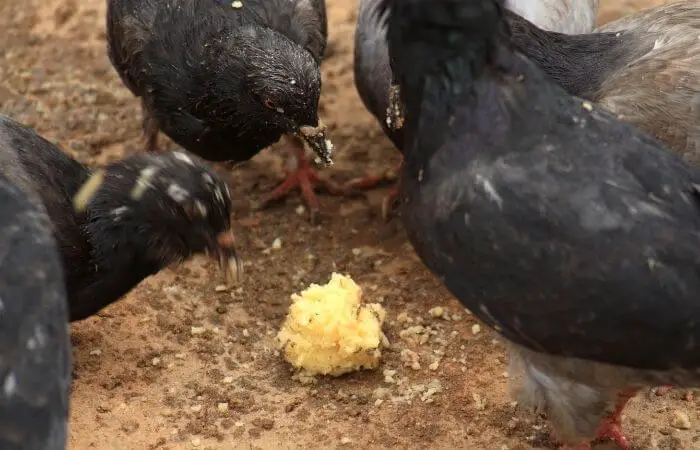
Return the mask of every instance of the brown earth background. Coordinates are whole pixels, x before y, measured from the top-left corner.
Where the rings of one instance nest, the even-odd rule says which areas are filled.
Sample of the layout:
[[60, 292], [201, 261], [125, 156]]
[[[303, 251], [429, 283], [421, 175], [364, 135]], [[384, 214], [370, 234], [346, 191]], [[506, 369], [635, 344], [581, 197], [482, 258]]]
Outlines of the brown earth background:
[[[225, 172], [235, 197], [236, 229], [246, 261], [246, 283], [236, 289], [216, 290], [221, 281], [211, 263], [200, 258], [145, 280], [120, 303], [72, 327], [75, 365], [70, 432], [70, 449], [300, 449], [304, 448], [505, 449], [552, 448], [546, 422], [516, 408], [508, 394], [504, 351], [492, 332], [478, 325], [422, 266], [408, 244], [398, 219], [385, 224], [378, 215], [384, 188], [353, 200], [320, 196], [324, 215], [319, 226], [310, 226], [297, 195], [266, 211], [254, 212], [250, 203], [279, 182], [288, 153], [278, 148], [266, 150], [249, 163]], [[3, 43], [0, 47], [0, 110], [31, 126], [85, 163], [103, 164], [142, 149], [139, 104], [122, 85], [105, 56], [104, 0], [30, 0], [23, 2], [0, 0]], [[274, 338], [289, 305], [289, 296], [313, 282], [325, 283], [333, 270], [349, 274], [364, 287], [366, 299], [383, 303], [389, 314], [385, 330], [392, 345], [378, 370], [305, 385], [293, 379], [289, 368], [277, 351]], [[324, 84], [321, 114], [330, 127], [337, 150], [336, 165], [323, 173], [341, 182], [367, 171], [378, 173], [393, 167], [398, 156], [357, 97], [352, 74], [352, 51], [357, 0], [328, 0], [331, 57], [323, 64]], [[638, 395], [627, 408], [624, 424], [635, 449], [700, 449], [700, 414], [694, 392], [678, 389], [661, 396], [651, 391]], [[602, 0], [601, 23], [661, 2], [652, 0]], [[691, 428], [682, 430], [670, 426], [678, 411], [688, 415]], [[445, 317], [432, 317], [430, 309], [444, 307]]]

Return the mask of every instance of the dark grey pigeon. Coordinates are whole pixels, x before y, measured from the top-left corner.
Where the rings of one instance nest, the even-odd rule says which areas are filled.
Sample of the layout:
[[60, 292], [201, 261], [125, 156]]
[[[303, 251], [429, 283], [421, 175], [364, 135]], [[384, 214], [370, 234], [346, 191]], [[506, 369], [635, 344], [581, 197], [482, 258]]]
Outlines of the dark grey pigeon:
[[557, 437], [567, 445], [587, 444], [590, 439], [613, 439], [621, 449], [630, 447], [621, 429], [620, 415], [628, 399], [639, 389], [662, 384], [697, 387], [700, 383], [700, 172], [647, 134], [588, 101], [573, 97], [512, 46], [501, 0], [381, 0], [389, 10], [388, 35], [390, 62], [399, 84], [405, 113], [404, 162], [400, 192], [401, 215], [410, 240], [422, 261], [467, 308], [506, 339], [510, 349], [511, 375], [519, 405], [547, 414]]
[[42, 207], [32, 202], [26, 194], [0, 173], [0, 447], [4, 450], [62, 450], [66, 448], [71, 374], [71, 361], [66, 294], [58, 249], [51, 232], [50, 223]]

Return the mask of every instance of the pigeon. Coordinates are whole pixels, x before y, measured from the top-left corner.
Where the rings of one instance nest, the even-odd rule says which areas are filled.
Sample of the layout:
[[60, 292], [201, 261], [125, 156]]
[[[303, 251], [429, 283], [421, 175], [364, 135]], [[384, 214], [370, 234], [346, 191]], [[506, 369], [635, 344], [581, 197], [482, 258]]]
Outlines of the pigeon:
[[71, 359], [65, 284], [57, 244], [53, 237], [50, 223], [43, 208], [36, 204], [6, 177], [0, 174], [0, 386], [0, 448], [8, 450], [63, 450], [67, 448], [67, 441], [71, 372]]
[[684, 156], [686, 160], [700, 166], [700, 2], [676, 1], [638, 12], [607, 24], [592, 33], [572, 36], [544, 31], [516, 14], [505, 14], [511, 31], [511, 41], [519, 51], [536, 63], [553, 79], [571, 94], [597, 103], [627, 122], [634, 124]]
[[[356, 27], [354, 51], [354, 75], [356, 88], [364, 105], [378, 121], [385, 133], [397, 149], [401, 152], [403, 147], [402, 133], [400, 129], [400, 111], [394, 111], [389, 99], [392, 97], [392, 74], [389, 62], [386, 38], [386, 15], [378, 10], [380, 0], [360, 0], [358, 19]], [[598, 7], [598, 0], [586, 0], [575, 2], [568, 0], [509, 0], [505, 6], [523, 14], [541, 27], [561, 32], [587, 32], [593, 30], [595, 17]], [[355, 189], [370, 188], [386, 181], [387, 177], [371, 175], [361, 179], [353, 180], [348, 183], [348, 188]], [[398, 193], [398, 183], [385, 198], [382, 204], [382, 217], [387, 220]], [[394, 173], [401, 173], [400, 163]]]
[[417, 255], [459, 301], [507, 342], [510, 356], [509, 377], [519, 405], [547, 415], [556, 437], [564, 446], [587, 446], [591, 439], [612, 439], [621, 449], [630, 448], [619, 419], [627, 400], [642, 388], [659, 385], [696, 386], [700, 384], [700, 300], [700, 172], [648, 134], [588, 101], [572, 96], [512, 46], [501, 0], [382, 0], [380, 11], [388, 11], [388, 42], [391, 68], [399, 82], [404, 124], [404, 163], [399, 197], [402, 221]]
[[142, 153], [112, 163], [101, 169], [89, 169], [28, 128], [5, 116], [0, 116], [0, 172], [46, 209], [61, 256], [71, 321], [81, 320], [98, 313], [103, 308], [121, 298], [145, 278], [172, 264], [180, 263], [195, 254], [206, 253], [216, 259], [230, 281], [236, 281], [242, 273], [242, 263], [237, 253], [230, 220], [231, 200], [229, 189], [200, 158], [183, 152]]
[[331, 165], [333, 146], [326, 133], [326, 127], [318, 117], [321, 82], [320, 66], [327, 44], [327, 22], [325, 0], [247, 0], [237, 1], [199, 0], [109, 0], [106, 19], [108, 55], [125, 86], [141, 100], [147, 151], [155, 151], [159, 129], [184, 149], [210, 161], [245, 162], [284, 136], [288, 138], [296, 156], [296, 167], [278, 187], [262, 199], [261, 206], [265, 206], [283, 197], [298, 186], [312, 214], [320, 209], [312, 187], [317, 183], [336, 195], [353, 194], [342, 186], [320, 178], [304, 156], [304, 142], [308, 143], [325, 165]]

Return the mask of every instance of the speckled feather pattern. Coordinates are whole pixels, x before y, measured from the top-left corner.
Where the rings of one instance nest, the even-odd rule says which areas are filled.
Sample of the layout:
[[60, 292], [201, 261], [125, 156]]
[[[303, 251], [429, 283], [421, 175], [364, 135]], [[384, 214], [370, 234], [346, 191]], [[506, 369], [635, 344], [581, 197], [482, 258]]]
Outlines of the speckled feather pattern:
[[622, 120], [638, 126], [680, 153], [688, 162], [700, 164], [700, 2], [677, 1], [639, 12], [608, 24], [591, 34], [576, 36], [560, 36], [540, 31], [516, 17], [508, 18], [512, 33], [512, 41], [521, 52], [538, 63], [542, 69], [572, 94], [597, 102], [615, 114]]
[[[65, 281], [71, 321], [84, 319], [120, 298], [145, 278], [171, 264], [180, 262], [195, 254], [210, 250], [218, 234], [230, 228], [231, 197], [227, 186], [202, 159], [182, 151], [135, 155], [104, 167], [104, 180], [86, 206], [86, 210], [80, 213], [73, 208], [73, 197], [93, 172], [30, 129], [4, 116], [0, 116], [0, 173], [16, 181], [21, 189], [47, 212], [65, 270]], [[133, 191], [138, 184], [143, 188], [137, 199]]]
[[49, 220], [40, 205], [33, 204], [29, 197], [0, 173], [0, 424], [0, 448], [8, 450], [62, 450], [66, 448], [71, 375], [71, 361], [65, 286], [56, 243], [53, 238]]
[[[646, 11], [642, 11], [604, 26], [597, 32], [618, 32], [630, 29], [638, 39], [637, 45], [649, 49], [644, 55], [618, 68], [606, 78], [595, 93], [593, 99], [625, 121], [637, 125], [682, 154], [687, 161], [700, 166], [700, 2], [691, 1], [669, 3]], [[636, 42], [630, 39], [628, 46], [633, 46]]]

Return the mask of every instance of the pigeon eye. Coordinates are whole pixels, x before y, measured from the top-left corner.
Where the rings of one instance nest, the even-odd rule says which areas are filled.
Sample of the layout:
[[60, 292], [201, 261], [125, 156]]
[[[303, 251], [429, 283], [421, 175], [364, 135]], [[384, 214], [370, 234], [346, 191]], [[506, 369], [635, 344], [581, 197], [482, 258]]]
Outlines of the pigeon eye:
[[263, 101], [263, 105], [268, 109], [276, 111], [277, 113], [284, 114], [284, 109], [276, 104], [276, 103], [268, 99], [264, 99]]
[[263, 101], [263, 105], [267, 108], [269, 109], [276, 110], [277, 108], [277, 106], [272, 100], [268, 99], [264, 99]]

